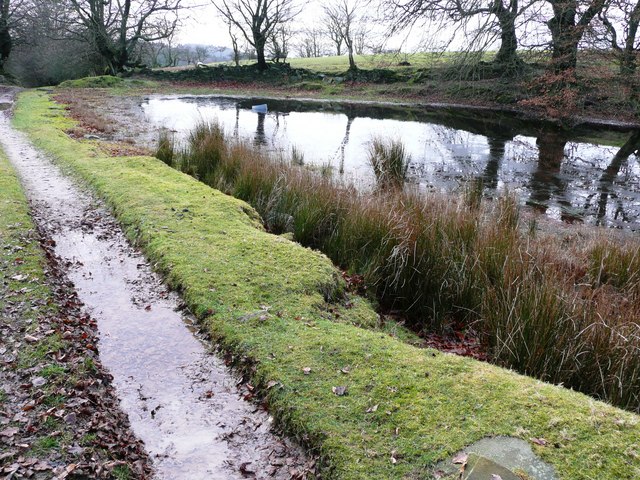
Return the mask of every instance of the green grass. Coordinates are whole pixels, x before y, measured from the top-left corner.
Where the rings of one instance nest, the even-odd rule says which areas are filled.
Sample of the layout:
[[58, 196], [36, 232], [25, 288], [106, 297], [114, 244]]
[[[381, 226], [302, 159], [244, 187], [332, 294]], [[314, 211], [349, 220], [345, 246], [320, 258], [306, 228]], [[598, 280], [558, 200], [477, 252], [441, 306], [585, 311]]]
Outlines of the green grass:
[[[107, 158], [89, 143], [74, 142], [62, 132], [73, 125], [44, 93], [30, 91], [21, 95], [13, 124], [27, 132], [35, 143], [88, 182], [111, 205], [132, 240], [138, 243], [173, 287], [181, 290], [188, 305], [266, 396], [271, 412], [290, 433], [299, 437], [318, 454], [327, 477], [345, 479], [423, 478], [431, 465], [484, 436], [513, 435], [526, 439], [542, 437], [555, 447], [532, 446], [565, 479], [632, 479], [640, 475], [640, 461], [637, 455], [640, 432], [638, 416], [614, 408], [577, 393], [540, 382], [491, 365], [407, 345], [385, 333], [356, 326], [361, 320], [350, 321], [350, 310], [331, 302], [339, 301], [343, 287], [333, 266], [324, 256], [264, 231], [254, 210], [245, 203], [228, 197], [150, 157]], [[358, 317], [376, 317], [365, 301], [358, 306]], [[331, 392], [334, 386], [348, 386], [348, 395], [338, 397]], [[254, 314], [267, 306], [271, 307], [263, 322]], [[339, 323], [326, 310], [332, 306], [341, 312]], [[367, 413], [368, 407], [379, 405], [375, 412]], [[339, 370], [349, 365], [348, 376]], [[306, 376], [302, 369], [309, 367], [312, 373]], [[390, 461], [393, 451], [398, 463]]]
[[43, 269], [44, 263], [44, 258], [37, 242], [37, 236], [30, 218], [28, 205], [16, 175], [4, 154], [0, 148], [0, 311], [7, 307], [5, 302], [9, 300], [18, 304], [22, 302], [22, 310], [27, 319], [35, 319], [38, 314], [40, 304], [46, 300], [49, 291], [42, 281], [44, 277]]
[[40, 454], [41, 455], [45, 455], [51, 450], [57, 449], [60, 445], [58, 439], [51, 437], [44, 437], [38, 439], [34, 444], [34, 448], [36, 455]]
[[40, 375], [45, 378], [51, 378], [53, 379], [61, 376], [65, 374], [67, 370], [63, 365], [53, 364], [54, 365], [49, 365], [44, 368], [40, 371]]
[[73, 89], [84, 88], [94, 89], [95, 88], [109, 88], [119, 90], [124, 90], [132, 88], [138, 88], [153, 87], [155, 82], [133, 79], [128, 79], [107, 75], [103, 76], [86, 77], [78, 79], [64, 81], [58, 86], [61, 88]]
[[111, 473], [115, 479], [120, 480], [128, 480], [132, 478], [132, 473], [130, 469], [127, 465], [118, 465], [113, 469]]
[[[418, 53], [376, 54], [354, 55], [354, 59], [358, 68], [366, 70], [377, 69], [389, 69], [398, 71], [409, 72], [417, 69], [430, 68], [449, 65], [461, 55], [455, 52], [444, 52], [442, 53]], [[348, 55], [330, 55], [322, 57], [300, 58], [289, 58], [285, 61], [290, 64], [292, 68], [301, 68], [310, 70], [320, 73], [328, 73], [333, 74], [346, 72], [349, 67]], [[241, 65], [249, 65], [256, 62], [251, 60], [241, 61]], [[493, 58], [493, 52], [485, 54], [486, 59]], [[410, 62], [409, 66], [398, 64], [402, 62]], [[234, 62], [221, 62], [230, 65]]]
[[31, 368], [40, 362], [41, 362], [51, 353], [57, 352], [63, 348], [64, 344], [58, 332], [45, 337], [38, 342], [32, 345], [30, 345], [20, 351], [18, 361], [18, 367], [24, 369]]

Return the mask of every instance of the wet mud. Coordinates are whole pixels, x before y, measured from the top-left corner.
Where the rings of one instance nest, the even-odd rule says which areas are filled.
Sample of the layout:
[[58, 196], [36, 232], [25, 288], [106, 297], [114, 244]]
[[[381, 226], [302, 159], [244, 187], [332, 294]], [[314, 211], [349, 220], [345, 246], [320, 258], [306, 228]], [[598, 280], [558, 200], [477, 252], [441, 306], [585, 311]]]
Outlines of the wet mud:
[[[194, 335], [193, 320], [183, 311], [179, 297], [168, 290], [141, 254], [129, 245], [117, 223], [103, 204], [66, 177], [46, 156], [34, 148], [22, 134], [12, 129], [8, 117], [0, 114], [0, 144], [18, 172], [32, 206], [36, 223], [54, 243], [54, 252], [67, 264], [67, 274], [89, 314], [98, 322], [100, 359], [114, 378], [114, 386], [135, 433], [143, 442], [153, 461], [157, 479], [304, 478], [314, 465], [298, 447], [288, 440], [274, 434], [272, 420], [260, 407], [243, 399], [242, 384], [203, 341]], [[6, 93], [0, 102], [8, 102]]]

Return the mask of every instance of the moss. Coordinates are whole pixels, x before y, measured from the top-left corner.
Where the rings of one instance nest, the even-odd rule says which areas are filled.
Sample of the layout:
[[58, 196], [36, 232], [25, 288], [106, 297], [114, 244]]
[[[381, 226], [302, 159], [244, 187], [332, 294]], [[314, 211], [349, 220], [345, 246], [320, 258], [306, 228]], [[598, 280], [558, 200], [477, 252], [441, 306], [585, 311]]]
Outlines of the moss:
[[[217, 192], [149, 157], [107, 158], [91, 145], [74, 141], [62, 132], [70, 124], [44, 93], [30, 91], [21, 95], [14, 121], [38, 145], [84, 179], [110, 203], [131, 239], [137, 242], [174, 288], [182, 290], [185, 300], [224, 348], [233, 353], [237, 364], [253, 376], [253, 381], [265, 394], [273, 414], [290, 433], [297, 436], [320, 455], [326, 477], [348, 479], [424, 478], [432, 465], [485, 436], [512, 435], [526, 439], [544, 437], [549, 447], [532, 446], [544, 459], [554, 465], [561, 479], [631, 479], [640, 476], [640, 463], [635, 452], [640, 442], [639, 417], [596, 401], [585, 396], [476, 361], [414, 347], [384, 332], [357, 327], [371, 322], [375, 315], [363, 299], [352, 309], [326, 302], [328, 298], [344, 301], [341, 281], [326, 257], [259, 229], [254, 212], [246, 204]], [[347, 386], [347, 396], [337, 396], [331, 391], [334, 386]], [[188, 215], [175, 215], [187, 207]], [[337, 311], [340, 318], [328, 314]]]
[[68, 80], [61, 83], [59, 87], [66, 88], [108, 88], [120, 86], [124, 83], [124, 79], [114, 76], [107, 75], [103, 76], [87, 77], [74, 80]]

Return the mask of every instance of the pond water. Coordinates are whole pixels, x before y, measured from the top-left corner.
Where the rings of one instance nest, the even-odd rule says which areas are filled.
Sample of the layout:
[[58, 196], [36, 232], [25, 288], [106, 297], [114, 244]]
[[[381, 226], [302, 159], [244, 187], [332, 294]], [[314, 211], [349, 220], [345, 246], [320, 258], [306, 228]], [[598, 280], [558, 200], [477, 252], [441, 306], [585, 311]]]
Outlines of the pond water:
[[[633, 131], [578, 128], [571, 130], [561, 129], [551, 124], [523, 120], [513, 115], [490, 113], [470, 113], [460, 110], [344, 103], [321, 101], [242, 99], [226, 97], [174, 97], [152, 96], [144, 100], [142, 106], [147, 120], [154, 126], [173, 130], [178, 140], [183, 139], [198, 121], [219, 119], [228, 134], [248, 140], [272, 152], [288, 155], [294, 148], [303, 153], [305, 164], [328, 167], [335, 173], [366, 188], [375, 181], [367, 156], [368, 143], [375, 137], [401, 139], [410, 155], [409, 182], [429, 191], [458, 191], [471, 181], [482, 180], [486, 195], [490, 197], [507, 190], [516, 193], [523, 203], [554, 218], [569, 222], [585, 222], [613, 227], [640, 230], [640, 160], [636, 152], [640, 145], [640, 132]], [[251, 106], [264, 103], [269, 106], [266, 114], [253, 112]]]

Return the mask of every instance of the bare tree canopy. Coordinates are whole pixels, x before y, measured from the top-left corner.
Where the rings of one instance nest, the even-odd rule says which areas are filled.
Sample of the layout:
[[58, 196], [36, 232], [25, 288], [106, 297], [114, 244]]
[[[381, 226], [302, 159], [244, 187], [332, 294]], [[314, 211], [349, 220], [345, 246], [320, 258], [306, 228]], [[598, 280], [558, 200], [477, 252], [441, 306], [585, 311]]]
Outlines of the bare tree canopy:
[[323, 41], [325, 33], [321, 28], [315, 27], [303, 29], [300, 36], [300, 41], [297, 43], [296, 48], [298, 55], [303, 58], [321, 57], [325, 52], [325, 46]]
[[294, 19], [301, 12], [301, 6], [294, 0], [212, 0], [213, 5], [229, 25], [234, 25], [242, 34], [250, 45], [255, 49], [259, 68], [266, 69], [265, 47], [278, 28]]
[[457, 25], [464, 24], [474, 17], [485, 16], [490, 20], [480, 26], [481, 33], [490, 34], [494, 32], [500, 39], [500, 47], [494, 59], [495, 63], [506, 69], [518, 68], [523, 64], [517, 53], [518, 46], [517, 25], [517, 19], [521, 16], [536, 3], [540, 0], [527, 0], [523, 2], [519, 0], [383, 0], [391, 9], [390, 22], [395, 29], [403, 28], [413, 24], [421, 18], [450, 21]]
[[605, 7], [598, 17], [605, 30], [606, 44], [612, 48], [615, 53], [620, 66], [620, 73], [624, 76], [630, 76], [634, 74], [637, 68], [637, 57], [639, 48], [638, 41], [638, 29], [640, 25], [640, 0], [613, 0], [612, 4]]
[[135, 64], [133, 57], [139, 42], [152, 42], [170, 37], [176, 28], [178, 21], [178, 13], [182, 0], [65, 0], [68, 5], [69, 18], [65, 20], [67, 31], [88, 41], [101, 56], [110, 72], [117, 73], [127, 67]]
[[339, 0], [323, 5], [325, 18], [324, 22], [339, 52], [343, 42], [349, 54], [349, 70], [357, 70], [357, 68], [354, 57], [356, 33], [362, 20], [362, 11], [369, 3], [365, 0]]

